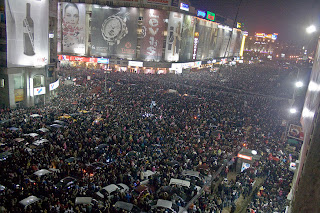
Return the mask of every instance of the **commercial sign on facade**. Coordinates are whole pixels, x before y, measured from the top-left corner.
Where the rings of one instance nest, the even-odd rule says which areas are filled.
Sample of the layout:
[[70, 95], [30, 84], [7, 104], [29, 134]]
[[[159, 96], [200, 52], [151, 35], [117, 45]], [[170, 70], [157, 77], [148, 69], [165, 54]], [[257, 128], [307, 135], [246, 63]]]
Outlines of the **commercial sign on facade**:
[[6, 0], [5, 3], [7, 43], [7, 67], [36, 66], [44, 66], [48, 64], [48, 24], [49, 4], [49, 0], [36, 1], [38, 0], [31, 0], [27, 1], [23, 0]]
[[192, 59], [193, 49], [193, 44], [195, 28], [195, 22], [196, 18], [193, 16], [189, 15], [185, 15], [184, 17], [182, 34], [181, 47], [180, 56], [180, 60], [184, 61], [188, 61]]
[[107, 58], [98, 58], [97, 61], [97, 63], [108, 64], [109, 64], [109, 59]]
[[91, 43], [91, 53], [95, 55], [106, 56], [116, 56], [122, 58], [132, 59], [136, 57], [137, 35], [137, 29], [139, 13], [139, 9], [131, 7], [111, 7], [96, 5], [92, 5], [92, 15], [91, 34], [92, 38]]
[[258, 37], [263, 38], [267, 38], [271, 39], [276, 40], [278, 36], [278, 33], [269, 34], [263, 33], [256, 33], [255, 36]]
[[197, 48], [199, 40], [199, 33], [197, 32], [195, 32], [194, 39], [193, 48], [193, 52], [192, 59], [195, 60], [197, 55]]
[[165, 12], [160, 10], [150, 9], [144, 9], [144, 14], [143, 25], [142, 29], [143, 29], [142, 35], [140, 52], [140, 56], [142, 60], [149, 60], [160, 61], [162, 58], [163, 37], [163, 32], [165, 29], [165, 24], [164, 19], [167, 18]]
[[197, 11], [197, 17], [204, 18], [206, 18], [207, 14], [206, 15], [206, 11], [198, 10]]
[[189, 5], [184, 3], [180, 3], [180, 9], [185, 11], [189, 11]]
[[86, 4], [79, 4], [63, 2], [58, 4], [58, 24], [57, 31], [58, 50], [57, 48], [58, 53], [67, 53], [78, 54], [85, 55], [85, 33], [86, 25], [85, 27], [86, 19]]
[[128, 64], [128, 66], [139, 67], [143, 67], [143, 62], [139, 61], [129, 61]]
[[215, 21], [215, 13], [208, 11], [207, 10], [207, 14], [206, 19], [211, 21]]
[[170, 12], [168, 27], [167, 33], [168, 31], [168, 33], [166, 41], [165, 60], [168, 61], [178, 61], [179, 59], [179, 55], [181, 42], [181, 38], [182, 24], [184, 15], [180, 13], [174, 12]]
[[33, 90], [34, 93], [34, 96], [41, 95], [45, 94], [46, 92], [45, 87], [37, 87], [39, 88], [34, 88], [34, 92]]

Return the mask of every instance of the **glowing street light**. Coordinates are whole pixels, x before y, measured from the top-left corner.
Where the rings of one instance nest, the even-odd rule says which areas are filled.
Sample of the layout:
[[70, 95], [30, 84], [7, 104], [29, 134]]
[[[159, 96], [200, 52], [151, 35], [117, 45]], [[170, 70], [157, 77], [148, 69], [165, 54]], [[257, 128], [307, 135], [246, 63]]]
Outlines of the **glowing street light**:
[[299, 81], [298, 82], [297, 81], [295, 85], [298, 89], [299, 88], [303, 87], [303, 82]]
[[313, 33], [317, 31], [316, 27], [313, 25], [310, 26], [306, 28], [306, 32], [309, 34]]
[[297, 110], [295, 108], [291, 108], [290, 111], [291, 114], [293, 114], [297, 113]]

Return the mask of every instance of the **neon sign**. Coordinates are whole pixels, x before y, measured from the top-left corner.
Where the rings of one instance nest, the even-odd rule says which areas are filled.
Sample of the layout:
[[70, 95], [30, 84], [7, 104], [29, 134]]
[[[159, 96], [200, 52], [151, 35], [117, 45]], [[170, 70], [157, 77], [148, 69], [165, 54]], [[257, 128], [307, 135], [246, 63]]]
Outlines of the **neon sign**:
[[189, 5], [184, 3], [181, 3], [180, 5], [180, 9], [185, 11], [189, 11]]
[[201, 18], [205, 18], [207, 14], [206, 13], [205, 11], [199, 10], [197, 12], [197, 16]]
[[238, 154], [237, 157], [242, 158], [248, 160], [252, 160], [252, 157], [250, 156], [245, 155], [241, 154]]
[[206, 19], [212, 21], [216, 20], [215, 19], [215, 13], [213, 13], [209, 11], [207, 11], [207, 14]]
[[193, 57], [191, 58], [196, 59], [197, 51], [197, 47], [199, 40], [199, 32], [195, 32], [194, 40], [193, 51]]

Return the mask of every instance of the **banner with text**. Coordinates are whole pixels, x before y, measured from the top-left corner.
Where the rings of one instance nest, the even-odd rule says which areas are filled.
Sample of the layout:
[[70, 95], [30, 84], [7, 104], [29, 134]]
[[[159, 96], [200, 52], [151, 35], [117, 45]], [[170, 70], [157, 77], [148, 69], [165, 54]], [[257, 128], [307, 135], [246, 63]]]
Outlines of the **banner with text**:
[[144, 17], [143, 21], [141, 45], [140, 54], [142, 60], [150, 60], [159, 61], [162, 59], [163, 37], [164, 39], [163, 32], [165, 29], [165, 24], [164, 19], [166, 18], [166, 14], [168, 14], [164, 11], [151, 9], [144, 9]]

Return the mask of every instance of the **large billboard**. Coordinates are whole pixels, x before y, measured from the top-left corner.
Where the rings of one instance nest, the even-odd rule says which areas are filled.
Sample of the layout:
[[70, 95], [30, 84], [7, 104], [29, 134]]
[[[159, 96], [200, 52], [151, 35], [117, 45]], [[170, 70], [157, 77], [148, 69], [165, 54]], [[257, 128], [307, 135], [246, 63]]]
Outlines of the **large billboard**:
[[138, 8], [122, 7], [117, 8], [105, 6], [93, 5], [92, 11], [91, 32], [91, 54], [95, 55], [104, 56], [110, 57], [115, 55], [121, 58], [133, 59], [136, 57], [137, 35], [137, 26], [138, 22], [139, 12]]
[[35, 66], [45, 66], [48, 62], [48, 28], [49, 0], [44, 0], [40, 1], [34, 0], [5, 0], [6, 18], [7, 42], [7, 66], [10, 67]]
[[182, 24], [184, 15], [180, 13], [174, 12], [170, 12], [168, 26], [166, 43], [165, 56], [165, 60], [170, 62], [171, 61], [178, 61], [179, 59], [179, 54], [181, 42], [181, 38]]
[[180, 60], [185, 61], [192, 60], [193, 48], [194, 37], [195, 29], [195, 18], [194, 16], [186, 15], [184, 17], [182, 33], [181, 48], [180, 56]]
[[85, 17], [86, 13], [86, 5], [82, 4], [68, 3], [64, 2], [58, 4], [58, 25], [57, 29], [58, 47], [58, 53], [67, 53], [85, 55], [85, 45], [86, 41], [85, 37], [86, 33], [85, 34], [86, 25], [85, 27], [86, 19]]
[[163, 39], [164, 37], [163, 32], [165, 29], [165, 22], [166, 14], [168, 14], [164, 11], [151, 9], [144, 9], [143, 27], [141, 43], [140, 55], [142, 60], [151, 60], [160, 61], [162, 58]]

